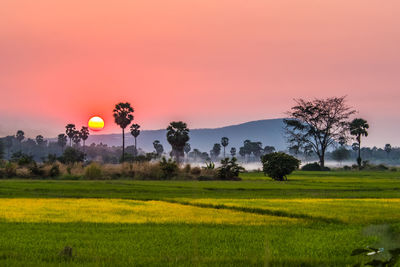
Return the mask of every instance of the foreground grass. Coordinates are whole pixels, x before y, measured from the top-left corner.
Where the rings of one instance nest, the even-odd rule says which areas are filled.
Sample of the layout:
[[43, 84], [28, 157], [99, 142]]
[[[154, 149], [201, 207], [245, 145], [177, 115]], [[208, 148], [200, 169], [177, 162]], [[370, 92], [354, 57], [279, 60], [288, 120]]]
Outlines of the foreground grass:
[[[347, 255], [355, 247], [365, 246], [377, 240], [376, 236], [362, 236], [362, 227], [339, 227], [335, 225], [300, 227], [296, 224], [284, 226], [271, 225], [267, 226], [244, 226], [201, 224], [122, 224], [64, 223], [0, 223], [0, 266], [132, 266], [171, 266], [254, 266], [275, 265], [298, 266], [344, 266], [356, 260]], [[68, 259], [58, 254], [66, 246], [71, 246], [73, 250], [73, 257]]]
[[[400, 245], [400, 172], [295, 172], [287, 182], [275, 182], [259, 173], [244, 173], [241, 182], [151, 181], [113, 180], [105, 181], [15, 180], [0, 180], [0, 266], [207, 266], [350, 266], [360, 260], [349, 256], [354, 248], [373, 246], [389, 249]], [[66, 257], [58, 254], [66, 246], [73, 247], [73, 257]]]

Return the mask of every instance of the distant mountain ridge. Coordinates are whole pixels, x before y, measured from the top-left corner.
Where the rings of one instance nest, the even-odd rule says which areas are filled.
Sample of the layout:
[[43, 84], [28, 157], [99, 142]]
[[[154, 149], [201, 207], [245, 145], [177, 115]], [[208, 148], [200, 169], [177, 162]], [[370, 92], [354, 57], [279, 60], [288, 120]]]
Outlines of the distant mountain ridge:
[[[229, 144], [227, 148], [228, 153], [231, 147], [236, 147], [238, 152], [240, 146], [243, 146], [243, 141], [247, 139], [254, 141], [258, 141], [262, 142], [263, 146], [270, 145], [274, 146], [277, 150], [286, 148], [283, 130], [283, 119], [267, 119], [265, 120], [252, 121], [244, 123], [216, 128], [190, 129], [190, 143], [192, 150], [196, 148], [203, 152], [209, 152], [211, 149], [214, 143], [220, 143], [221, 138], [225, 136], [229, 138]], [[148, 152], [154, 151], [153, 142], [155, 140], [160, 140], [166, 151], [170, 151], [171, 148], [166, 139], [166, 130], [142, 130], [137, 140], [138, 142], [138, 147]], [[121, 134], [101, 134], [97, 135], [91, 135], [86, 142], [86, 144], [97, 143], [95, 144], [102, 143], [111, 146], [120, 146], [122, 142], [121, 138]], [[128, 132], [125, 137], [126, 139], [126, 145], [133, 145], [134, 141], [133, 137]]]

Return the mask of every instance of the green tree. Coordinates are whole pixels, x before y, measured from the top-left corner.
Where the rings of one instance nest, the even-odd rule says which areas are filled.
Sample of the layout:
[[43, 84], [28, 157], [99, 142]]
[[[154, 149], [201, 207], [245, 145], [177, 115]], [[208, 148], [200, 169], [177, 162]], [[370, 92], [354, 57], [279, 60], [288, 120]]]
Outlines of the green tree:
[[307, 101], [302, 99], [295, 100], [296, 104], [288, 113], [289, 119], [284, 120], [286, 136], [287, 140], [290, 145], [296, 145], [300, 148], [310, 145], [315, 153], [318, 155], [321, 167], [324, 168], [325, 162], [325, 155], [328, 148], [338, 142], [340, 137], [348, 131], [348, 119], [356, 112], [352, 108], [346, 105], [345, 97], [332, 97], [334, 98], [320, 99], [315, 99], [311, 101]]
[[57, 143], [61, 148], [63, 153], [64, 151], [64, 149], [67, 143], [67, 137], [66, 135], [62, 133], [63, 134], [59, 134], [57, 139]]
[[354, 136], [358, 144], [358, 152], [357, 163], [360, 170], [362, 161], [361, 156], [361, 137], [363, 136], [367, 137], [368, 135], [369, 123], [368, 125], [367, 121], [361, 118], [355, 118], [350, 124], [350, 134]]
[[22, 142], [24, 139], [25, 138], [24, 133], [22, 130], [18, 130], [15, 137], [18, 142], [19, 142], [20, 146], [20, 150], [22, 153]]
[[233, 146], [230, 150], [231, 157], [235, 157], [236, 155], [236, 148], [234, 147]]
[[189, 134], [189, 130], [186, 123], [180, 121], [178, 122], [171, 122], [169, 126], [167, 128], [167, 140], [171, 146], [172, 148], [172, 155], [175, 157], [177, 162], [180, 163], [180, 158], [183, 157], [184, 153], [184, 148], [186, 144], [189, 140], [190, 139]]
[[227, 137], [222, 137], [221, 140], [221, 145], [223, 146], [223, 150], [224, 158], [226, 157], [225, 150], [226, 146], [227, 147], [229, 143], [229, 138]]
[[79, 162], [83, 162], [84, 160], [84, 153], [72, 147], [67, 147], [64, 152], [62, 156], [59, 159], [61, 163], [67, 164]]
[[126, 103], [117, 103], [113, 111], [113, 114], [115, 122], [122, 130], [122, 159], [121, 157], [122, 162], [124, 162], [125, 156], [125, 129], [132, 121], [134, 117], [133, 116], [134, 109], [131, 107], [130, 103], [126, 102]]
[[287, 180], [287, 176], [295, 170], [299, 168], [300, 164], [299, 160], [292, 156], [281, 152], [276, 152], [264, 155], [260, 158], [263, 165], [264, 174], [270, 177], [275, 180], [284, 181], [282, 180]]
[[75, 124], [67, 124], [65, 128], [66, 128], [66, 134], [70, 140], [70, 145], [72, 148], [72, 140], [76, 132]]
[[137, 138], [140, 134], [140, 129], [139, 131], [140, 125], [138, 124], [132, 124], [130, 128], [131, 135], [134, 137], [135, 145], [135, 155], [137, 156], [138, 151], [137, 148]]
[[83, 142], [83, 150], [85, 153], [85, 143], [89, 136], [90, 135], [89, 128], [85, 126], [82, 126], [82, 127], [79, 133], [80, 137], [80, 138]]
[[265, 146], [263, 150], [264, 154], [270, 154], [274, 152], [276, 151], [274, 150], [276, 150], [274, 146]]

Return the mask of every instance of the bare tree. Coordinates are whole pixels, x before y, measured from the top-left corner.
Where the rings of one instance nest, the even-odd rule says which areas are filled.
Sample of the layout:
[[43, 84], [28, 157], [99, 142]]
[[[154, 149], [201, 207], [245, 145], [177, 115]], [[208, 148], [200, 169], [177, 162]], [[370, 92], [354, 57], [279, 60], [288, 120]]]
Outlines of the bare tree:
[[348, 119], [356, 112], [350, 106], [346, 105], [346, 96], [342, 97], [335, 97], [323, 99], [315, 99], [311, 101], [300, 99], [295, 100], [296, 104], [288, 113], [289, 119], [284, 120], [285, 126], [285, 130], [288, 143], [292, 145], [297, 145], [303, 147], [308, 145], [318, 155], [321, 167], [323, 168], [325, 163], [325, 155], [327, 148], [333, 145], [340, 140], [340, 138], [346, 135], [349, 129]]

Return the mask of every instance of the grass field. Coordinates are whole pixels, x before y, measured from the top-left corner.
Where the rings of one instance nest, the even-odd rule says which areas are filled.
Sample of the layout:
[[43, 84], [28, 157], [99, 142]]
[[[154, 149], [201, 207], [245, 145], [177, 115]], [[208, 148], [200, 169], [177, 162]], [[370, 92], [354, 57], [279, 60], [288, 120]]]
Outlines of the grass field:
[[[275, 182], [259, 173], [242, 173], [243, 182], [149, 181], [112, 180], [108, 181], [12, 180], [0, 180], [0, 266], [207, 266], [350, 266], [362, 259], [349, 256], [354, 248], [370, 246], [383, 247], [387, 250], [394, 247], [400, 247], [400, 172], [297, 172], [290, 176], [288, 182]], [[60, 252], [66, 245], [73, 248], [73, 257], [63, 256]]]

